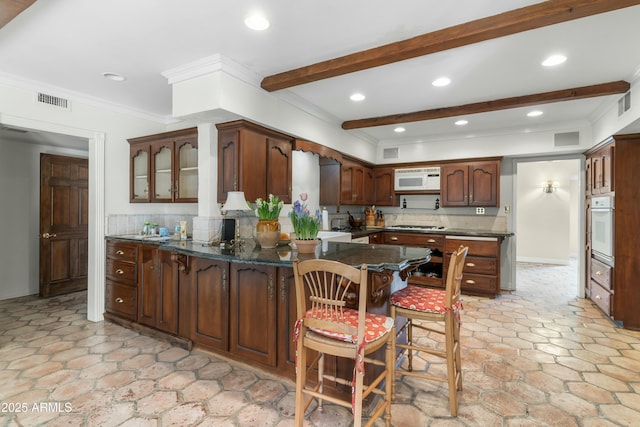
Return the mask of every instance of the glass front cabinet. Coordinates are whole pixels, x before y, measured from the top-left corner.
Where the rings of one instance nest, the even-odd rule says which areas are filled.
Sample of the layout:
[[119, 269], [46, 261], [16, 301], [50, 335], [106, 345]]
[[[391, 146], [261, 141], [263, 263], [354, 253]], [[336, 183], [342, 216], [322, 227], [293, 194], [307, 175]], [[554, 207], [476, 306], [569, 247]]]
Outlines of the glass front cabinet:
[[186, 203], [191, 202], [197, 202], [198, 184], [198, 160], [197, 127], [177, 131], [129, 139], [130, 147], [130, 202]]

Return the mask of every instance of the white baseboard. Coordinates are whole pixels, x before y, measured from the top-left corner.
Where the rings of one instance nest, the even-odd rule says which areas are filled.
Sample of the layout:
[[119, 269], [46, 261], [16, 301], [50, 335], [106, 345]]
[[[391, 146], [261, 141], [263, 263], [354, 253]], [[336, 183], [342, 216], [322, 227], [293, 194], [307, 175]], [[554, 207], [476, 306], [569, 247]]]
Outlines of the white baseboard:
[[541, 264], [564, 265], [569, 265], [570, 263], [568, 259], [559, 259], [551, 258], [553, 259], [545, 258], [523, 257], [517, 257], [516, 262], [531, 263]]

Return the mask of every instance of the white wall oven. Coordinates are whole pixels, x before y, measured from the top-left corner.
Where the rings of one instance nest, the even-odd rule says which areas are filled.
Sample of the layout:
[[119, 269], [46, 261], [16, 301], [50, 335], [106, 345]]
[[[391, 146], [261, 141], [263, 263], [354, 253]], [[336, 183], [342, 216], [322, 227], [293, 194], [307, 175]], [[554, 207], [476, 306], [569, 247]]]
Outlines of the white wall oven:
[[609, 196], [593, 197], [591, 204], [591, 247], [592, 253], [613, 265], [614, 256], [613, 249], [613, 229], [614, 213], [613, 198]]

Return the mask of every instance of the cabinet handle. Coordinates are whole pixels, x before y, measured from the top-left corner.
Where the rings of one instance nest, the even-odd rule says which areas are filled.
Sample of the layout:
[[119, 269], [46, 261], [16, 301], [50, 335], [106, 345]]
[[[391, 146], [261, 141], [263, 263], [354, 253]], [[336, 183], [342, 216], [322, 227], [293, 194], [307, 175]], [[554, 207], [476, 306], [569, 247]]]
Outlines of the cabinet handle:
[[598, 270], [599, 271], [597, 271], [594, 273], [598, 276], [602, 275], [602, 272]]
[[473, 280], [469, 279], [465, 281], [465, 283], [469, 284], [473, 284], [477, 283]]
[[282, 302], [286, 302], [287, 298], [286, 291], [286, 283], [284, 275], [281, 277], [280, 292], [281, 300]]
[[466, 266], [470, 267], [474, 267], [477, 265], [474, 263], [469, 262], [465, 264], [467, 265]]
[[118, 297], [118, 298], [115, 299], [115, 302], [118, 303], [123, 303], [124, 301], [123, 299]]
[[121, 269], [117, 269], [115, 272], [115, 273], [120, 275], [124, 274], [124, 271]]
[[594, 297], [598, 300], [601, 300], [601, 296], [600, 295], [596, 295], [596, 297]]
[[426, 242], [431, 243], [435, 243], [435, 240], [434, 239], [430, 239]]
[[389, 239], [392, 241], [397, 241], [398, 239], [398, 237], [394, 237], [396, 236], [392, 237]]
[[124, 255], [124, 252], [121, 250], [117, 250], [115, 253], [118, 255]]

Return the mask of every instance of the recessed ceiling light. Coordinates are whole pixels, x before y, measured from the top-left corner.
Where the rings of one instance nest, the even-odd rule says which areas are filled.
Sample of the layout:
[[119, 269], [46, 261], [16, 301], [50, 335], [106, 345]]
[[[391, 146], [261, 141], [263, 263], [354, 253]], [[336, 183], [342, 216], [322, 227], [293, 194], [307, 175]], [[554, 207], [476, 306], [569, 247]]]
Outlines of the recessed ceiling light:
[[122, 82], [122, 81], [126, 80], [126, 77], [120, 74], [111, 72], [103, 72], [102, 74], [104, 78], [114, 81]]
[[550, 67], [559, 65], [563, 63], [567, 60], [566, 56], [558, 54], [547, 57], [542, 63], [542, 65], [546, 67]]
[[400, 133], [405, 132], [406, 129], [403, 127], [397, 127], [393, 130], [397, 133]]
[[247, 27], [253, 30], [260, 31], [266, 30], [270, 25], [270, 23], [265, 16], [259, 13], [254, 13], [246, 18], [244, 22]]
[[467, 125], [468, 123], [468, 121], [463, 119], [459, 119], [461, 120], [457, 120], [454, 124], [460, 126]]
[[528, 117], [537, 117], [543, 115], [543, 112], [538, 110], [534, 110], [528, 113], [527, 114]]
[[350, 98], [353, 101], [361, 101], [365, 99], [366, 98], [363, 94], [359, 93], [355, 93], [351, 95]]
[[451, 80], [449, 78], [445, 77], [440, 77], [432, 82], [432, 85], [437, 87], [441, 87], [449, 85], [451, 82]]

